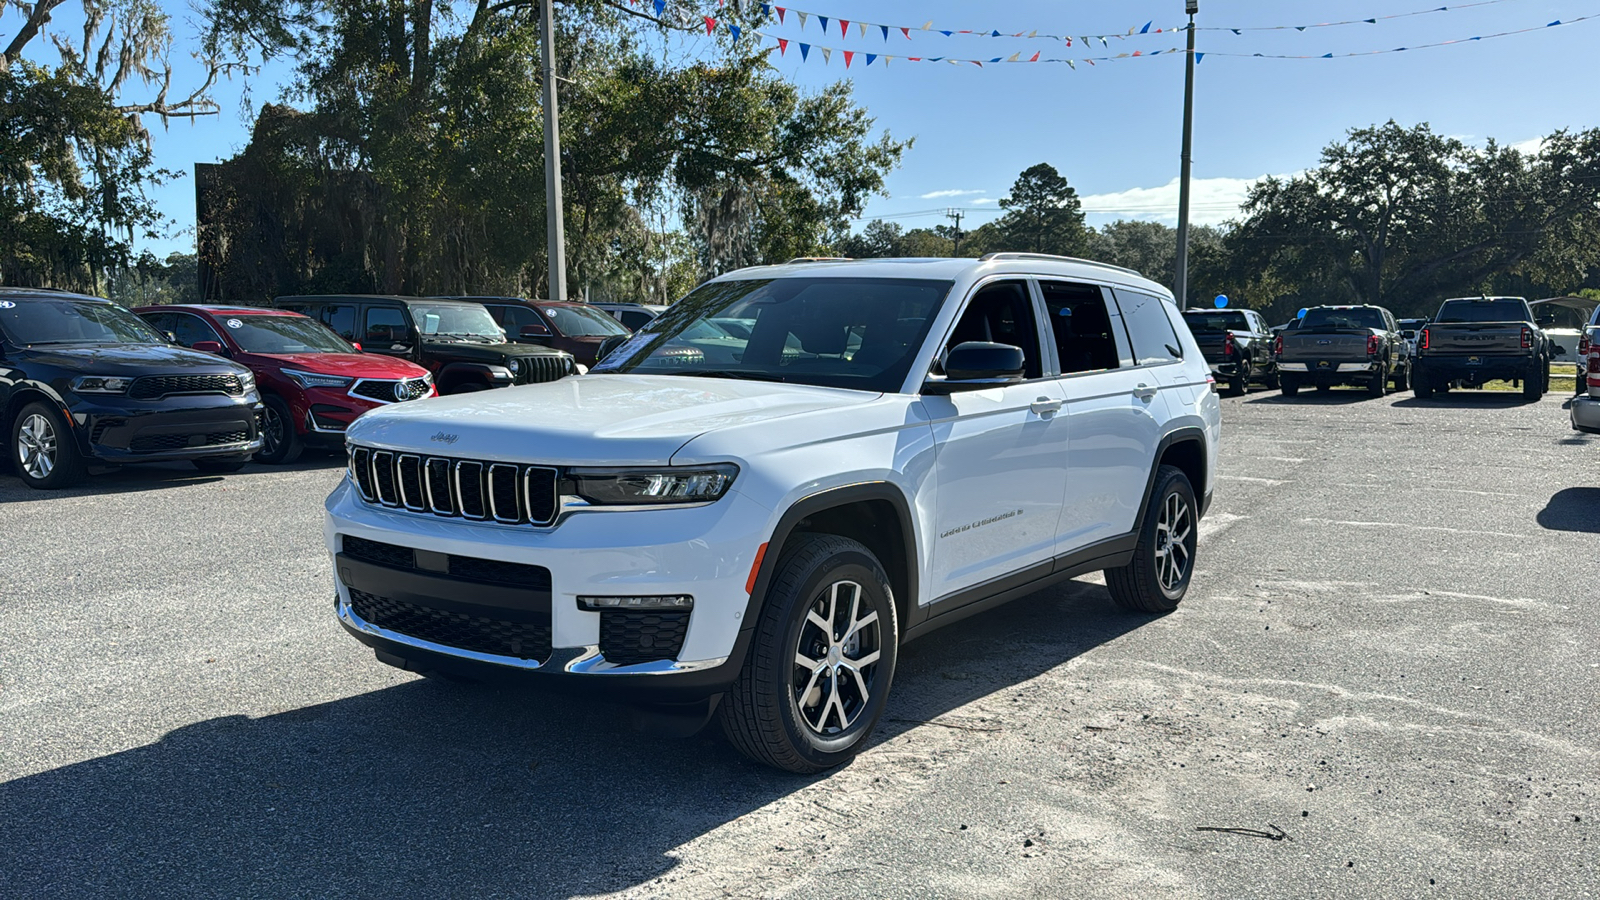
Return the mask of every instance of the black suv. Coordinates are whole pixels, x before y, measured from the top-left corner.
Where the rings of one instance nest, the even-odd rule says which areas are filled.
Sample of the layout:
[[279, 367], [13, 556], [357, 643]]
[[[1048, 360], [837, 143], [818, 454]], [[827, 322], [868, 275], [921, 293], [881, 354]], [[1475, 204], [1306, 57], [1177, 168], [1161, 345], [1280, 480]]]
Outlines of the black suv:
[[440, 394], [462, 393], [512, 385], [555, 381], [577, 371], [571, 354], [539, 346], [511, 344], [482, 304], [448, 299], [379, 295], [329, 295], [277, 297], [273, 306], [314, 317], [349, 342], [358, 343], [365, 351], [411, 360], [431, 370]]
[[0, 434], [5, 435], [10, 461], [24, 483], [36, 488], [62, 488], [82, 479], [90, 460], [106, 465], [188, 459], [203, 472], [237, 471], [261, 446], [257, 422], [262, 406], [251, 371], [211, 354], [174, 346], [130, 311], [100, 298], [40, 289], [0, 288]]

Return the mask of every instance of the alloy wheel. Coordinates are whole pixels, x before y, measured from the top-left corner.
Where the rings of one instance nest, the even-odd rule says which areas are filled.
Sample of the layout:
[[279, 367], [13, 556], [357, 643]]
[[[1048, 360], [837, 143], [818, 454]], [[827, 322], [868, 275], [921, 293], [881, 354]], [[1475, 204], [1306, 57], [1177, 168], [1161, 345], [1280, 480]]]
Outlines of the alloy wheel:
[[267, 404], [264, 409], [262, 435], [263, 441], [262, 458], [275, 456], [280, 450], [284, 442], [286, 423], [272, 404]]
[[871, 700], [883, 642], [878, 611], [864, 602], [862, 585], [852, 581], [837, 581], [823, 589], [808, 607], [794, 656], [793, 697], [801, 718], [812, 731], [823, 736], [838, 735], [856, 723]]
[[1194, 528], [1194, 520], [1190, 506], [1179, 493], [1170, 493], [1162, 506], [1156, 529], [1156, 573], [1163, 589], [1170, 593], [1177, 590], [1187, 576], [1192, 559], [1192, 548], [1190, 543]]
[[52, 424], [45, 416], [36, 413], [26, 417], [19, 428], [17, 453], [20, 466], [30, 476], [36, 479], [46, 479], [54, 469], [58, 456], [57, 436]]

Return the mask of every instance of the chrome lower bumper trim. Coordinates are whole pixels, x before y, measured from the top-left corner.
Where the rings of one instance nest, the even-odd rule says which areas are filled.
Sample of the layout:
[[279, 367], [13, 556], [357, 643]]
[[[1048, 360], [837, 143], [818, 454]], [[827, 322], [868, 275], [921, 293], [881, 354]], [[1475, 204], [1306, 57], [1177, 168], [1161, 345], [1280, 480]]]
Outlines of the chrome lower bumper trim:
[[423, 640], [376, 626], [355, 614], [348, 601], [341, 594], [337, 608], [338, 618], [346, 625], [363, 633], [395, 643], [451, 657], [529, 671], [543, 668], [542, 662], [476, 652]]
[[565, 671], [578, 674], [623, 675], [665, 675], [698, 671], [714, 668], [727, 662], [728, 657], [705, 660], [688, 661], [663, 660], [627, 665], [619, 665], [608, 662], [596, 647], [587, 647], [578, 658], [567, 664]]
[[1307, 364], [1303, 363], [1283, 362], [1278, 364], [1278, 369], [1283, 372], [1307, 372]]

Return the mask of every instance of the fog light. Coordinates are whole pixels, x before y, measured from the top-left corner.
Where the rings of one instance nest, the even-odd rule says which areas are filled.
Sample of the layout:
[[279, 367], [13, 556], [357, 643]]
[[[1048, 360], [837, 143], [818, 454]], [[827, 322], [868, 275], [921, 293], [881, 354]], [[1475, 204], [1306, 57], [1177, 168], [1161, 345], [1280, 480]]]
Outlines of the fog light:
[[578, 607], [590, 611], [610, 610], [659, 611], [690, 611], [693, 605], [693, 597], [686, 595], [674, 596], [618, 596], [614, 597], [584, 596], [577, 597]]

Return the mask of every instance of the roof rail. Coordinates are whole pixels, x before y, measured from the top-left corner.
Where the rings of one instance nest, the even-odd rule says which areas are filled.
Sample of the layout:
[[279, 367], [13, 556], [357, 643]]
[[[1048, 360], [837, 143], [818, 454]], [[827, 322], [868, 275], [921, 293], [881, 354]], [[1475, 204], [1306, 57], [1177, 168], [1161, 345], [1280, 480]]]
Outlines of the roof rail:
[[1142, 273], [1132, 269], [1103, 262], [1067, 256], [1050, 254], [1025, 252], [995, 252], [986, 254], [979, 258], [980, 263], [997, 259], [1029, 259], [1076, 263], [1114, 270], [1144, 278]]
[[798, 257], [788, 260], [788, 264], [793, 264], [823, 262], [846, 261], [856, 261], [852, 258], [842, 257]]

